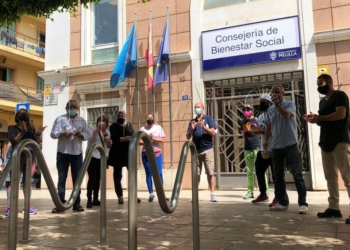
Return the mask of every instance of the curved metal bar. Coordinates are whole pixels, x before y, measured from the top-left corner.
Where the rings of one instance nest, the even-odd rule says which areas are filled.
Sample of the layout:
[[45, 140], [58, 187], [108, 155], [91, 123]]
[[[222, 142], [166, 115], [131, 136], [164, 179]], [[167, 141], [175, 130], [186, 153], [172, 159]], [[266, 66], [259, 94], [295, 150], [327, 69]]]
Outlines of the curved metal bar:
[[192, 141], [186, 141], [183, 146], [181, 154], [176, 177], [170, 203], [167, 203], [163, 187], [157, 165], [151, 140], [147, 133], [139, 131], [132, 136], [129, 146], [129, 158], [128, 162], [129, 168], [129, 188], [128, 192], [129, 196], [129, 215], [128, 250], [137, 250], [137, 154], [137, 148], [141, 139], [143, 140], [145, 147], [148, 160], [150, 164], [153, 178], [156, 189], [159, 202], [161, 208], [165, 213], [169, 214], [175, 211], [178, 201], [187, 157], [189, 148], [191, 152], [192, 194], [192, 205], [193, 227], [193, 249], [198, 250], [200, 249], [199, 226], [199, 214], [198, 191], [197, 166], [197, 151], [195, 145]]
[[[12, 155], [4, 173], [7, 174], [11, 169], [13, 165], [14, 167], [11, 172], [11, 211], [18, 211], [19, 184], [20, 174], [19, 168], [20, 162], [20, 156], [23, 151], [26, 154], [27, 162], [31, 161], [31, 155], [26, 146], [30, 146], [33, 150], [39, 166], [48, 188], [52, 199], [56, 207], [60, 210], [66, 210], [72, 207], [79, 193], [81, 185], [86, 173], [94, 150], [97, 149], [101, 155], [101, 189], [100, 232], [100, 242], [102, 247], [106, 246], [106, 174], [107, 162], [105, 150], [100, 144], [94, 144], [87, 150], [85, 158], [78, 176], [73, 188], [72, 193], [66, 205], [61, 202], [56, 191], [56, 187], [53, 181], [45, 160], [38, 144], [34, 141], [30, 139], [26, 139], [19, 142], [13, 149]], [[12, 213], [10, 217], [8, 243], [8, 250], [16, 249], [17, 239], [17, 231], [18, 213]], [[30, 179], [26, 184], [26, 188], [30, 189]], [[26, 207], [28, 211], [30, 200], [26, 201]], [[6, 179], [2, 178], [0, 184]], [[29, 215], [28, 217], [28, 229], [29, 227]], [[29, 174], [26, 178], [30, 178], [31, 175]]]

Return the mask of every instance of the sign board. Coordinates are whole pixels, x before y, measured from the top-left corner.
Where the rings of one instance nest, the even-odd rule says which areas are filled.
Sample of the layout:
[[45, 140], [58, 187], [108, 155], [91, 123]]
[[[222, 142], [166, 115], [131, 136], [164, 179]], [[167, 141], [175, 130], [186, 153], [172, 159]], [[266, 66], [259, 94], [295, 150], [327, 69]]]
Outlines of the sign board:
[[44, 98], [45, 106], [53, 105], [57, 105], [58, 103], [58, 94], [56, 93], [52, 93], [49, 95], [45, 95], [45, 100]]
[[27, 103], [20, 103], [16, 104], [16, 108], [15, 111], [17, 113], [18, 110], [23, 109], [28, 110], [26, 111], [30, 112], [30, 103], [26, 102]]
[[50, 84], [45, 84], [44, 87], [44, 93], [45, 97], [46, 95], [50, 95], [51, 93], [52, 85]]
[[327, 65], [319, 65], [318, 68], [318, 76], [320, 76], [322, 74], [329, 74], [329, 66]]
[[301, 51], [299, 29], [299, 22], [297, 16], [261, 22], [202, 32], [202, 46], [203, 70], [206, 71], [234, 67], [291, 60], [297, 59], [301, 58]]
[[187, 95], [182, 95], [182, 100], [189, 100], [189, 96]]

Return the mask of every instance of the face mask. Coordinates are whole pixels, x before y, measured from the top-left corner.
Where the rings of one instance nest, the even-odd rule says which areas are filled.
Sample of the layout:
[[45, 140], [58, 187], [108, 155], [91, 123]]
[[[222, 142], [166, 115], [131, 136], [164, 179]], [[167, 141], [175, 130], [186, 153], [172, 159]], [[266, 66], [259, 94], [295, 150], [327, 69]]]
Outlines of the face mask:
[[262, 112], [266, 112], [268, 109], [270, 105], [268, 104], [270, 103], [264, 102], [260, 102], [260, 111]]
[[252, 115], [252, 111], [251, 110], [247, 110], [243, 112], [244, 116], [247, 118], [248, 118]]
[[125, 122], [125, 118], [119, 117], [117, 117], [117, 123], [120, 124], [124, 124]]
[[68, 113], [69, 116], [72, 117], [77, 115], [77, 110], [73, 109], [74, 110], [69, 110]]
[[154, 124], [154, 120], [152, 119], [150, 119], [146, 121], [148, 125], [150, 125]]
[[25, 122], [29, 121], [29, 116], [25, 114], [20, 115], [18, 118], [20, 121], [25, 121]]
[[318, 87], [317, 89], [320, 94], [326, 95], [329, 89], [329, 86], [328, 85], [324, 85], [326, 86]]
[[194, 112], [195, 112], [196, 115], [200, 115], [202, 113], [202, 109], [200, 108], [195, 108]]
[[101, 126], [106, 124], [103, 122], [98, 122], [98, 126]]

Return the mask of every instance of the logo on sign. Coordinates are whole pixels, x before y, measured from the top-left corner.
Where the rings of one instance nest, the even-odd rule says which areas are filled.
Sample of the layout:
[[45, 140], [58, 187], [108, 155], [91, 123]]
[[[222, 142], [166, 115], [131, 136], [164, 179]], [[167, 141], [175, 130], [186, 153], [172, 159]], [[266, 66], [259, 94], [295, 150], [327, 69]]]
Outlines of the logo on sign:
[[269, 55], [271, 60], [274, 61], [277, 57], [277, 53], [273, 51], [273, 53], [272, 51]]

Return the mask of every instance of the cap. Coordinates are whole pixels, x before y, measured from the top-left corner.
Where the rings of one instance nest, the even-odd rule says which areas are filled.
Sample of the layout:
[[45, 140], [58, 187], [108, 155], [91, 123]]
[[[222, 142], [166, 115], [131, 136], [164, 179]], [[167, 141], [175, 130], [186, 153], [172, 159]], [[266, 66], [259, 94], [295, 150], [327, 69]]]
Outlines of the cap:
[[252, 106], [247, 104], [246, 104], [245, 103], [244, 108], [253, 110]]
[[261, 95], [260, 98], [260, 99], [264, 99], [271, 102], [271, 96], [269, 94], [265, 93]]

